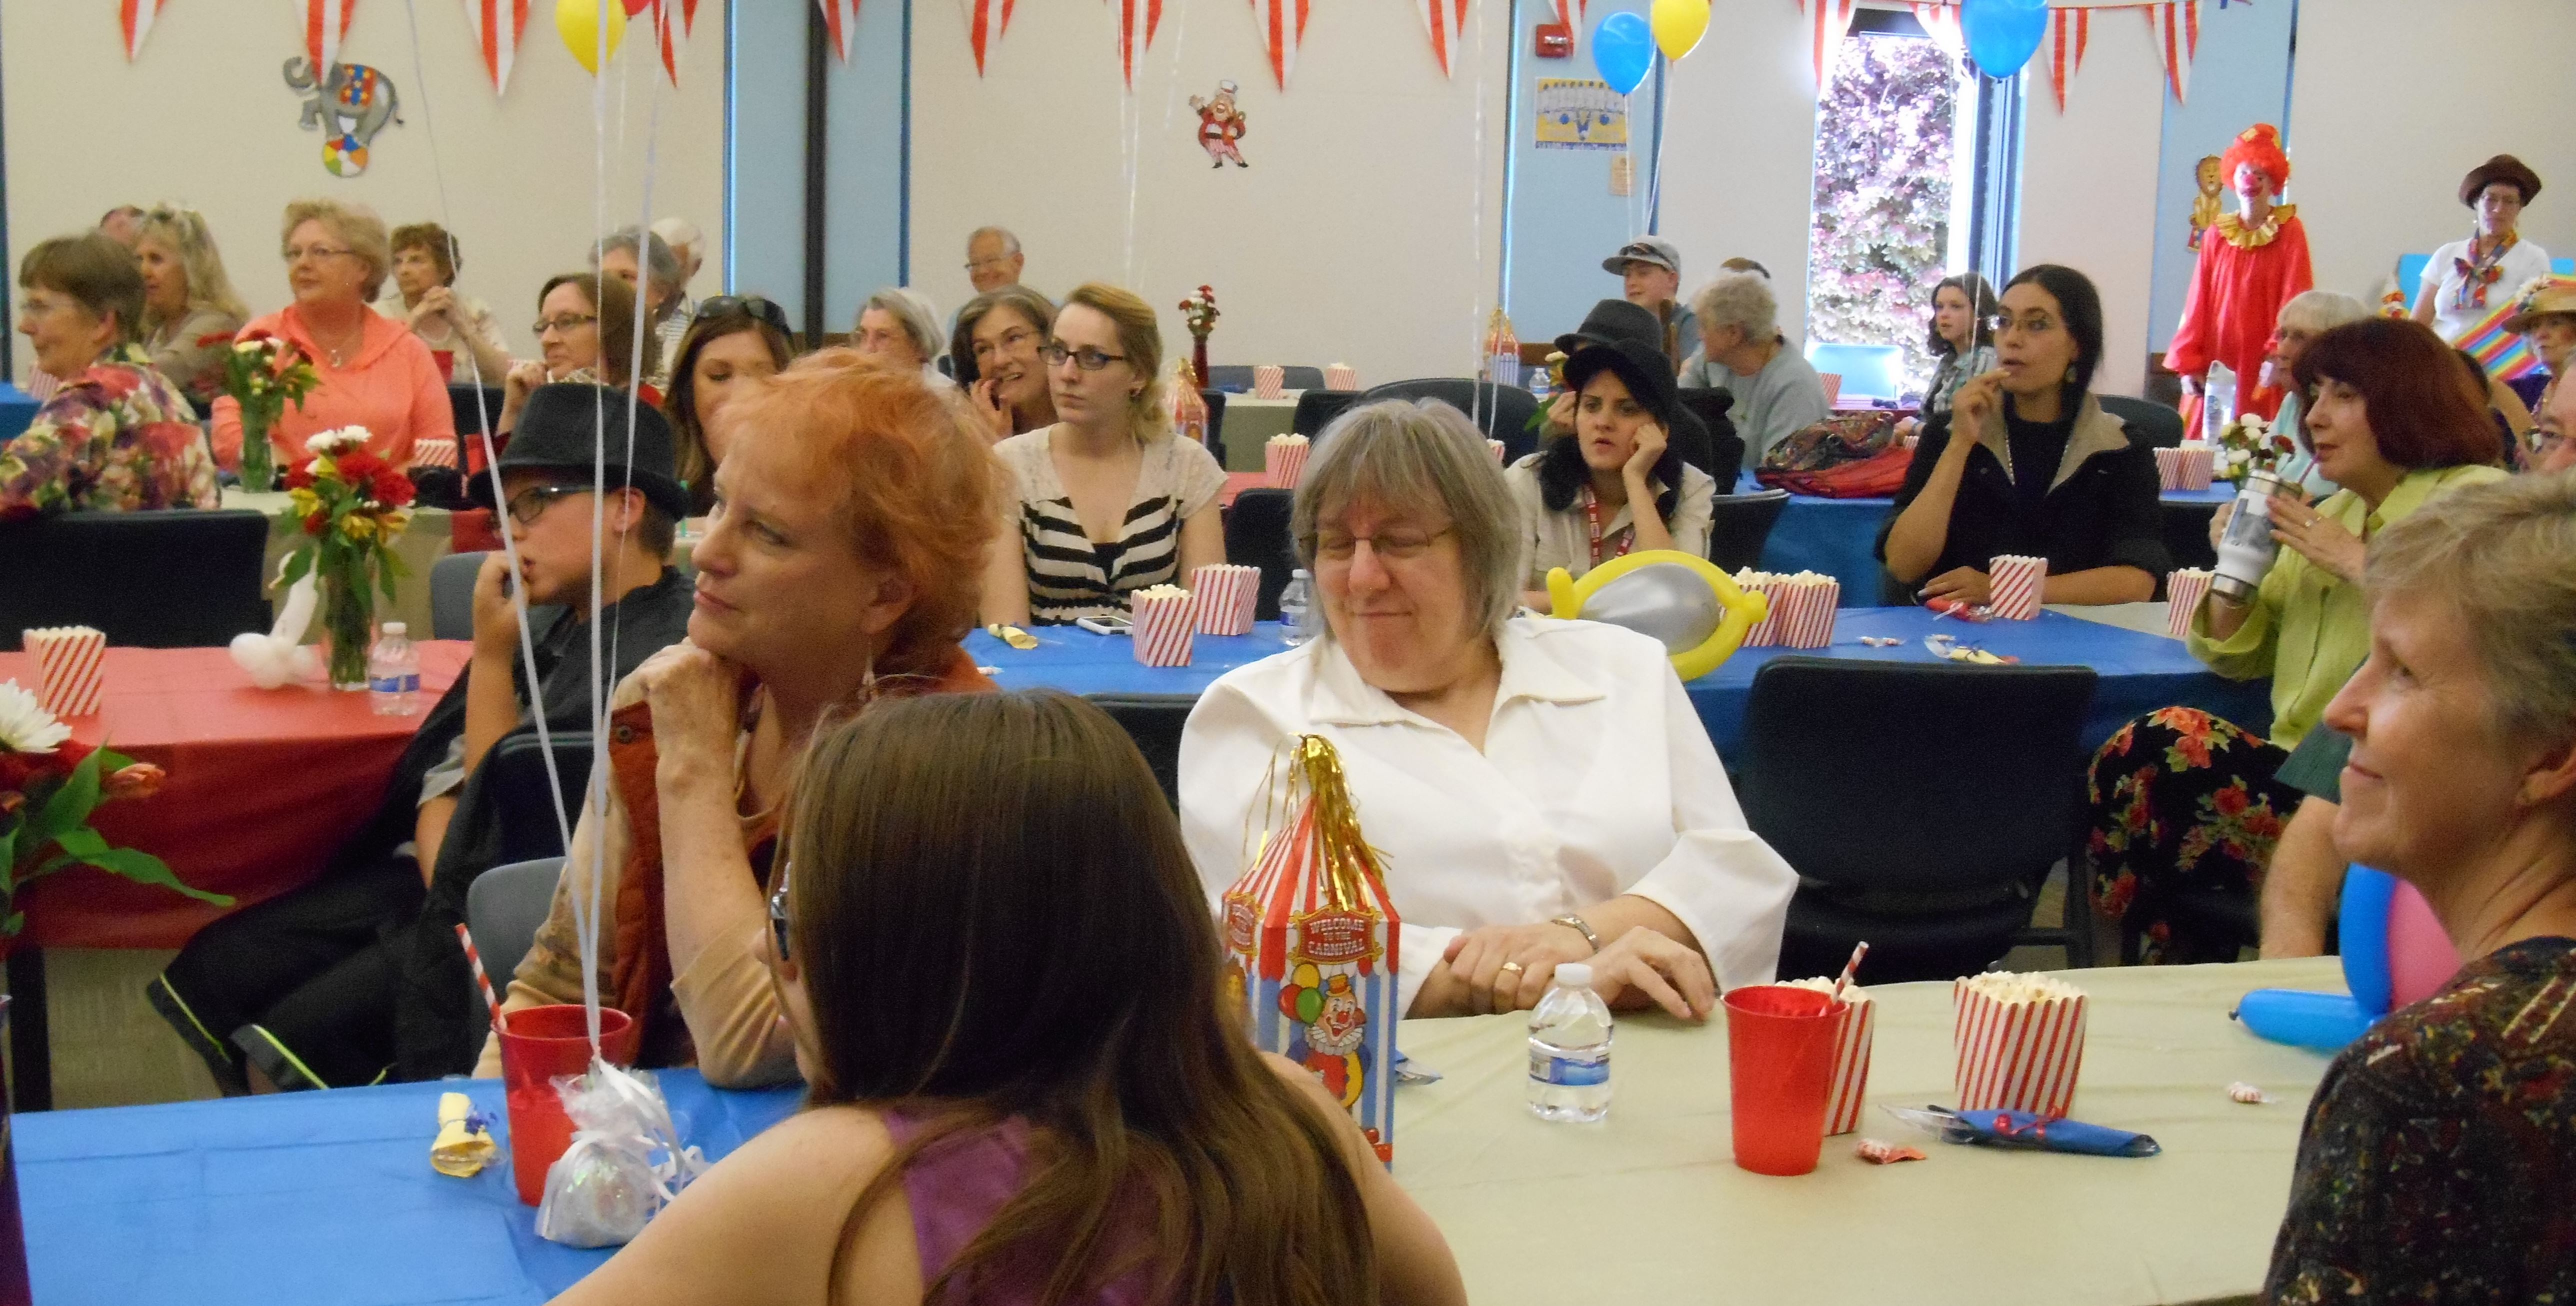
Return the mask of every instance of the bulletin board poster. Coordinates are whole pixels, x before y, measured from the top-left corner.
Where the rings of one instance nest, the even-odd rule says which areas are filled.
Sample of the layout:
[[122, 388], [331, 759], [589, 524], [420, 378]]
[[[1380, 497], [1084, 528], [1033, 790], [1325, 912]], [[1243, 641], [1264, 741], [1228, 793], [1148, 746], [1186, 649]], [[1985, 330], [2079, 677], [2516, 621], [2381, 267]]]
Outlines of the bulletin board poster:
[[1535, 128], [1537, 149], [1624, 150], [1628, 140], [1626, 99], [1600, 80], [1542, 79], [1537, 82]]

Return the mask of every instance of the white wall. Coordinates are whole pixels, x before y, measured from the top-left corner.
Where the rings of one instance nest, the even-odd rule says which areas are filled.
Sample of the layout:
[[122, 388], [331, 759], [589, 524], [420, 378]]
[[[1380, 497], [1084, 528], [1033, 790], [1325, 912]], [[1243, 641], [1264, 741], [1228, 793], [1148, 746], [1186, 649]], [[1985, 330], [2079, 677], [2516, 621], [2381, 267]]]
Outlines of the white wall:
[[[456, 0], [417, 0], [424, 87], [418, 81], [406, 4], [393, 0], [360, 6], [340, 60], [380, 68], [397, 86], [400, 119], [375, 136], [365, 174], [341, 179], [323, 168], [321, 134], [297, 126], [303, 97], [284, 84], [281, 65], [304, 51], [297, 8], [277, 1], [195, 0], [166, 7], [134, 64], [125, 61], [113, 4], [17, 3], [0, 8], [0, 48], [4, 48], [9, 267], [38, 239], [85, 230], [115, 204], [187, 200], [206, 214], [236, 285], [256, 313], [279, 308], [287, 297], [276, 226], [285, 201], [323, 195], [370, 205], [392, 225], [442, 216], [431, 151], [433, 123], [445, 175], [446, 219], [465, 256], [459, 288], [491, 304], [515, 353], [532, 356], [536, 292], [546, 276], [583, 267], [596, 229], [592, 83], [556, 36], [549, 5], [534, 5], [506, 98], [495, 100]], [[661, 96], [654, 213], [686, 215], [718, 241], [722, 224], [724, 3], [701, 5], [695, 36], [682, 48], [682, 90], [668, 93], [642, 26], [607, 71], [611, 115], [624, 98], [623, 130], [612, 120], [607, 228], [639, 220], [648, 107]], [[720, 283], [720, 262], [710, 257], [696, 284], [701, 294]]]
[[2018, 264], [2060, 263], [2087, 273], [2103, 296], [2105, 322], [2104, 357], [2093, 382], [2097, 392], [2136, 395], [2143, 387], [2148, 347], [2164, 81], [2147, 25], [2126, 13], [2095, 21], [2082, 71], [2070, 81], [2067, 111], [2061, 116], [2036, 58], [2029, 69]]
[[1708, 283], [1728, 257], [1751, 257], [1771, 272], [1780, 308], [1780, 326], [1794, 344], [1804, 343], [1817, 98], [1805, 18], [1796, 4], [1764, 1], [1721, 5], [1698, 49], [1673, 67], [1664, 150], [1661, 228], [1684, 255], [1686, 294]]
[[[1020, 4], [1009, 33], [989, 47], [986, 77], [976, 77], [959, 5], [923, 4], [914, 9], [911, 264], [914, 281], [946, 312], [972, 294], [963, 268], [966, 234], [986, 223], [1009, 227], [1024, 241], [1027, 283], [1055, 297], [1094, 278], [1133, 288], [1161, 311], [1167, 358], [1184, 357], [1189, 340], [1175, 305], [1201, 283], [1213, 284], [1223, 315], [1210, 342], [1213, 364], [1354, 364], [1364, 382], [1470, 373], [1497, 285], [1509, 10], [1503, 0], [1477, 0], [1452, 79], [1443, 80], [1412, 5], [1315, 5], [1285, 94], [1272, 82], [1250, 10], [1241, 0], [1173, 0], [1129, 98], [1117, 70], [1112, 4]], [[1208, 96], [1221, 79], [1239, 83], [1248, 169], [1213, 170], [1197, 143], [1189, 96]]]
[[2365, 0], [2312, 1], [2300, 9], [2290, 128], [2295, 172], [2293, 191], [2308, 229], [2318, 285], [2375, 300], [2398, 255], [2424, 252], [2469, 234], [2473, 216], [2457, 200], [2458, 183], [2470, 168], [2498, 152], [2516, 154], [2539, 174], [2547, 187], [2523, 218], [2520, 230], [2558, 258], [2576, 254], [2576, 131], [2570, 128], [2571, 52], [2576, 52], [2576, 4], [2565, 0]]

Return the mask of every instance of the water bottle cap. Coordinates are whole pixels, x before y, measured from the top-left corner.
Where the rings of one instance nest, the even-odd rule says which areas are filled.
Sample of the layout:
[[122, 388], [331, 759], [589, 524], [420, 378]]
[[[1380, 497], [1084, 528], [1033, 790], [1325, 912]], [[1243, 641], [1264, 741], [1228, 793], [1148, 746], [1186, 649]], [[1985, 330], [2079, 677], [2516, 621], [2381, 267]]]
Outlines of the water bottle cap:
[[1571, 988], [1589, 988], [1592, 981], [1592, 970], [1589, 964], [1578, 962], [1560, 963], [1554, 971], [1554, 982], [1556, 986]]
[[1292, 571], [1292, 578], [1297, 579], [1312, 579], [1312, 574], [1309, 570], [1300, 568]]
[[389, 636], [407, 636], [407, 624], [400, 621], [391, 621], [383, 624], [381, 628], [382, 633]]

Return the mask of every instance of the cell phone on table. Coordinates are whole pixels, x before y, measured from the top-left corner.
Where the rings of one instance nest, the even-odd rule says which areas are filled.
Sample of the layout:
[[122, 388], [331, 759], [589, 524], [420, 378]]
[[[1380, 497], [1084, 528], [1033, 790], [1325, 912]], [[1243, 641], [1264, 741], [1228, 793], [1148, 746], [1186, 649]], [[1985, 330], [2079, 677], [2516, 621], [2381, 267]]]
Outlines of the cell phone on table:
[[1102, 617], [1080, 617], [1076, 623], [1079, 628], [1103, 635], [1132, 635], [1133, 625], [1129, 618], [1114, 615]]

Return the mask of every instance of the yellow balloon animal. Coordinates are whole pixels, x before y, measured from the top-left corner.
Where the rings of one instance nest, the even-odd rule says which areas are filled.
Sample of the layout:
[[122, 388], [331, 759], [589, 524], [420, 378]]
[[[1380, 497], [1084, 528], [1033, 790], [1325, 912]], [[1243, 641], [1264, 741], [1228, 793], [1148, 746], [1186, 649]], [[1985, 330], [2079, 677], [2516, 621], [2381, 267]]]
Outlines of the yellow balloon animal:
[[605, 55], [612, 58], [622, 44], [627, 18], [624, 5], [618, 0], [557, 0], [555, 15], [558, 33], [578, 62], [595, 77], [602, 63], [601, 26], [605, 24]]
[[1653, 636], [1664, 644], [1679, 678], [1689, 682], [1721, 666], [1768, 613], [1767, 596], [1742, 591], [1726, 573], [1699, 556], [1672, 550], [1652, 550], [1623, 556], [1598, 566], [1577, 581], [1564, 567], [1551, 570], [1546, 579], [1554, 618], [1595, 620]]

